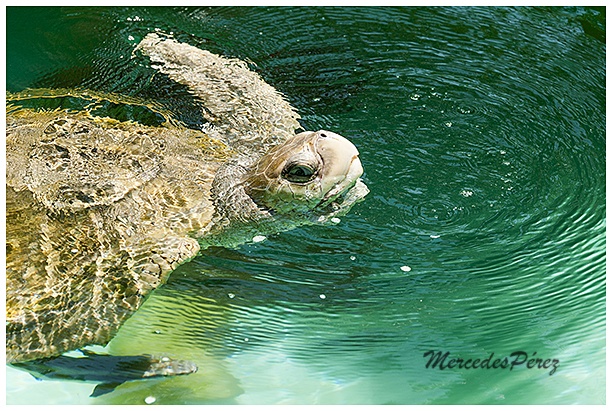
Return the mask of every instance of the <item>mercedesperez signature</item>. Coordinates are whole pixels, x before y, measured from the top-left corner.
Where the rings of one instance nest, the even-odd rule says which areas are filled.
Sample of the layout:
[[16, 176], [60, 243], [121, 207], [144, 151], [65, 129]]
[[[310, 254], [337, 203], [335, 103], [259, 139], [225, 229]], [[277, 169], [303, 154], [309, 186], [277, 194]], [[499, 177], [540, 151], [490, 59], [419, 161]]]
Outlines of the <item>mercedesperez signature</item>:
[[548, 375], [553, 375], [556, 371], [559, 364], [559, 359], [550, 359], [536, 358], [537, 352], [534, 352], [531, 357], [524, 351], [516, 351], [511, 353], [509, 357], [497, 358], [493, 361], [494, 353], [492, 353], [486, 358], [471, 358], [467, 359], [458, 357], [449, 358], [451, 352], [447, 351], [444, 353], [441, 351], [430, 350], [424, 353], [424, 357], [430, 357], [425, 368], [438, 368], [441, 370], [457, 368], [462, 369], [497, 369], [499, 368], [512, 370], [519, 367], [524, 366], [529, 369], [551, 369]]

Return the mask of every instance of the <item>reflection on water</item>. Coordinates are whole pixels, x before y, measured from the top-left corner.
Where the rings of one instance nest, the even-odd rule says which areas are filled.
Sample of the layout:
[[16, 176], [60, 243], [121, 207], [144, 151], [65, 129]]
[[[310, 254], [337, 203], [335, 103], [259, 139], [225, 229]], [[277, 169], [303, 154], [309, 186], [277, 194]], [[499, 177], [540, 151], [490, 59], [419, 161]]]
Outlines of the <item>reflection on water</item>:
[[[133, 45], [155, 28], [211, 51], [245, 59], [299, 109], [305, 129], [328, 128], [350, 137], [359, 149], [371, 194], [336, 226], [302, 228], [232, 250], [212, 249], [178, 270], [127, 324], [107, 349], [114, 354], [168, 353], [200, 363], [199, 373], [167, 380], [128, 382], [96, 403], [142, 403], [152, 396], [156, 403], [392, 403], [409, 404], [452, 403], [605, 403], [605, 43], [605, 13], [587, 8], [377, 8], [217, 8], [191, 9], [91, 8], [87, 9], [11, 9], [7, 15], [7, 87], [12, 92], [28, 87], [81, 87], [131, 95], [158, 103], [195, 127], [201, 121], [184, 89], [153, 73], [143, 62], [129, 59]], [[30, 376], [8, 368], [7, 402], [87, 403], [90, 385], [62, 382], [35, 382]], [[559, 359], [558, 371], [523, 367], [512, 369], [427, 369], [423, 354], [430, 350], [448, 351], [456, 358], [500, 358], [522, 350], [532, 358]], [[93, 37], [83, 34], [93, 25], [100, 28]]]

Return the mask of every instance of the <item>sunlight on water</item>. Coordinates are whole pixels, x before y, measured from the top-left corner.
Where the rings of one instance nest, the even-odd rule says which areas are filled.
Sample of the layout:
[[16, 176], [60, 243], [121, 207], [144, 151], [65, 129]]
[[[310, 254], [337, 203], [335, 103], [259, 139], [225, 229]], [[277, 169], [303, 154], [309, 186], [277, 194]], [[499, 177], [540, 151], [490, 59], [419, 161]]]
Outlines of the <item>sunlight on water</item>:
[[[594, 404], [605, 403], [605, 55], [605, 11], [587, 8], [51, 8], [47, 9], [9, 9], [7, 16], [7, 89], [14, 93], [29, 87], [86, 88], [155, 102], [156, 109], [169, 111], [186, 124], [197, 129], [203, 121], [187, 91], [151, 70], [143, 60], [130, 58], [132, 49], [145, 34], [157, 29], [204, 49], [245, 60], [298, 109], [305, 129], [328, 129], [349, 137], [359, 150], [370, 194], [335, 226], [304, 228], [260, 239], [232, 250], [212, 248], [179, 269], [122, 328], [106, 349], [116, 355], [143, 353], [164, 354], [197, 362], [198, 373], [169, 379], [127, 382], [96, 400], [88, 397], [95, 384], [35, 380], [24, 372], [7, 367], [7, 403], [89, 404]], [[558, 360], [557, 371], [523, 364], [514, 368], [428, 368], [425, 352], [449, 352], [449, 358], [500, 360], [522, 350], [529, 359]]]

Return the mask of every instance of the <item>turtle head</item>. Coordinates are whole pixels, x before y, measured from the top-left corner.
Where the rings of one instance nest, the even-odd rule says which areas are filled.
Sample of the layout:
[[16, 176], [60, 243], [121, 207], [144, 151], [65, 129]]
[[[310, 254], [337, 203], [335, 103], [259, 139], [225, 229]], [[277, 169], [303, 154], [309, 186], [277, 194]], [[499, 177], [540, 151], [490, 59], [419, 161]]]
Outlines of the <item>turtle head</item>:
[[299, 133], [269, 150], [266, 154], [255, 160], [240, 156], [223, 165], [217, 172], [211, 191], [215, 214], [208, 225], [195, 234], [201, 244], [233, 247], [259, 235], [265, 235], [290, 229], [300, 225], [325, 223], [346, 213], [370, 191], [360, 178], [363, 172], [358, 152], [354, 145], [342, 136], [328, 131]]
[[324, 223], [332, 217], [345, 214], [355, 203], [363, 198], [369, 191], [364, 183], [360, 180], [363, 170], [356, 147], [349, 141], [340, 135], [327, 131], [312, 132], [308, 131], [296, 135], [279, 145], [273, 148], [254, 165], [246, 179], [246, 192], [259, 206], [265, 208], [275, 215], [285, 215], [295, 218], [304, 217], [313, 222]]

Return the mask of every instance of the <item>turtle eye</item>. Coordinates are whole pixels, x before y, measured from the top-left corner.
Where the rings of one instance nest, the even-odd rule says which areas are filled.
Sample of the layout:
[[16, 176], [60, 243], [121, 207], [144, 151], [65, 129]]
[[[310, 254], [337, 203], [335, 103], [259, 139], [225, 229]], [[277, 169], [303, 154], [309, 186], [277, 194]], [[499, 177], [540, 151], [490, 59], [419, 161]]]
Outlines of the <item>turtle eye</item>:
[[291, 182], [296, 183], [305, 183], [311, 181], [315, 176], [316, 170], [311, 167], [307, 165], [301, 164], [292, 164], [294, 165], [289, 165], [284, 169], [282, 174], [285, 179]]

